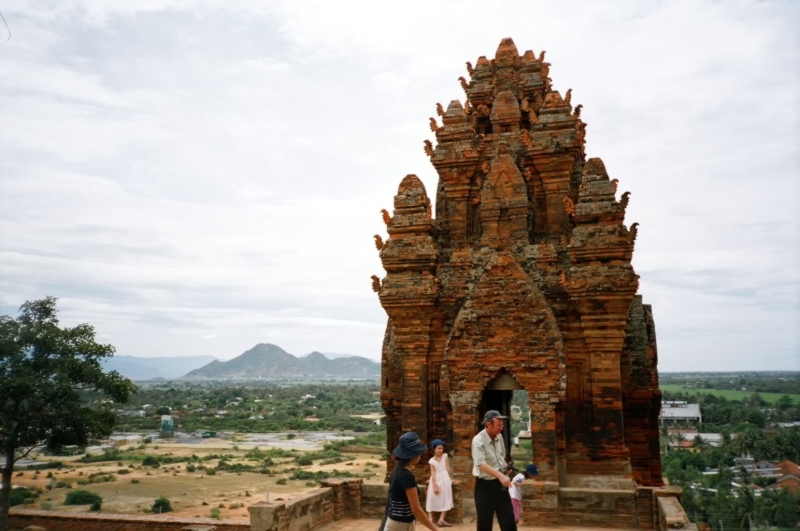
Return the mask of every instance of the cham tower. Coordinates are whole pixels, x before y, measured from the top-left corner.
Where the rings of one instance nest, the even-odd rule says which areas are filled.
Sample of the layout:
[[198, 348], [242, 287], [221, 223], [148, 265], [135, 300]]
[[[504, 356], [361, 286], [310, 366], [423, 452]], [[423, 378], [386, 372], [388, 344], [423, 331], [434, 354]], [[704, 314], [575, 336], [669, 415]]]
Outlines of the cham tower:
[[[656, 338], [651, 308], [637, 295], [638, 279], [631, 262], [638, 226], [623, 223], [630, 193], [617, 194], [617, 179], [610, 179], [600, 158], [585, 158], [585, 124], [581, 119], [581, 105], [572, 106], [570, 89], [564, 95], [553, 89], [544, 52], [519, 54], [513, 40], [503, 38], [493, 60], [481, 56], [474, 66], [467, 62], [468, 78], [459, 78], [467, 101], [452, 100], [446, 108], [437, 103], [438, 118], [429, 118], [436, 142], [424, 141], [424, 148], [439, 176], [434, 217], [431, 201], [420, 179], [409, 174], [400, 183], [392, 214], [383, 211], [389, 238], [375, 237], [386, 276], [372, 279], [388, 318], [382, 354], [382, 400], [388, 432], [387, 450], [394, 448], [401, 433], [414, 430], [426, 441], [445, 439], [466, 506], [473, 490], [470, 445], [486, 409], [497, 409], [508, 416], [513, 390], [526, 390], [531, 414], [531, 461], [538, 466], [541, 476], [525, 487], [525, 519], [540, 523], [576, 523], [652, 527], [652, 503], [663, 485], [657, 426], [661, 395], [658, 389]], [[427, 478], [428, 466], [416, 467], [419, 482]], [[504, 439], [509, 446], [512, 437], [507, 423]]]

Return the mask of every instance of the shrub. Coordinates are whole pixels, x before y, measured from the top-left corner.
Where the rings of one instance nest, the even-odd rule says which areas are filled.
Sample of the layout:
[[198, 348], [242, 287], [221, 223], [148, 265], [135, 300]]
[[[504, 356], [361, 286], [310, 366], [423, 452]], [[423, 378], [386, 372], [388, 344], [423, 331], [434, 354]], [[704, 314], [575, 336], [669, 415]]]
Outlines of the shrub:
[[85, 454], [78, 462], [88, 463], [92, 463], [110, 461], [118, 461], [122, 457], [120, 450], [115, 448], [105, 451], [104, 453], [95, 455]]
[[117, 474], [121, 475], [125, 475], [130, 473], [130, 470], [123, 468], [124, 469], [119, 469], [117, 472]]
[[161, 496], [155, 500], [153, 504], [151, 509], [153, 513], [159, 514], [172, 511], [170, 500], [165, 497]]
[[306, 455], [302, 455], [304, 456], [298, 456], [296, 459], [296, 463], [300, 466], [308, 466], [313, 464], [313, 461], [310, 456]]
[[94, 501], [96, 502], [92, 503], [89, 509], [89, 511], [100, 511], [102, 506], [102, 502], [100, 501]]
[[72, 484], [70, 482], [58, 481], [60, 482], [56, 482], [55, 487], [56, 488], [72, 488]]
[[141, 481], [139, 479], [133, 478], [131, 480], [132, 485], [133, 484], [137, 484]]
[[189, 472], [195, 472], [196, 470], [196, 469], [195, 465], [191, 464], [188, 464], [186, 467], [186, 471]]
[[10, 506], [13, 506], [23, 504], [33, 503], [34, 499], [38, 497], [38, 493], [32, 489], [22, 488], [16, 488], [12, 490], [10, 496]]
[[220, 519], [220, 517], [221, 517], [219, 508], [215, 507], [213, 507], [210, 511], [210, 515], [209, 513], [210, 518], [216, 519]]
[[149, 466], [155, 468], [156, 468], [160, 467], [160, 463], [158, 459], [153, 456], [149, 455], [144, 457], [142, 461], [142, 466]]
[[43, 501], [42, 503], [41, 501], [40, 508], [42, 510], [52, 510], [52, 503], [48, 501]]
[[92, 504], [96, 502], [102, 503], [102, 498], [99, 494], [85, 490], [75, 490], [68, 493], [64, 505], [83, 505]]
[[37, 470], [57, 468], [60, 469], [64, 464], [60, 461], [52, 461], [50, 462], [44, 462], [28, 466], [28, 470]]
[[282, 485], [285, 485], [287, 482], [287, 478], [282, 478], [278, 480], [277, 479], [276, 484]]

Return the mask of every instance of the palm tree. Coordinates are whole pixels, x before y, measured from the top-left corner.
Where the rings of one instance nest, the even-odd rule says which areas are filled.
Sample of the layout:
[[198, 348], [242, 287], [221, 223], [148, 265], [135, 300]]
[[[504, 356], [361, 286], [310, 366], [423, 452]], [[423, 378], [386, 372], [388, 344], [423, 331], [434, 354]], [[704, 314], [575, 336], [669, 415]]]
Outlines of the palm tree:
[[692, 444], [693, 448], [697, 449], [701, 453], [708, 448], [708, 444], [698, 433], [694, 438]]
[[685, 435], [679, 431], [676, 431], [672, 433], [671, 438], [673, 442], [676, 447], [681, 448], [681, 444], [687, 440]]

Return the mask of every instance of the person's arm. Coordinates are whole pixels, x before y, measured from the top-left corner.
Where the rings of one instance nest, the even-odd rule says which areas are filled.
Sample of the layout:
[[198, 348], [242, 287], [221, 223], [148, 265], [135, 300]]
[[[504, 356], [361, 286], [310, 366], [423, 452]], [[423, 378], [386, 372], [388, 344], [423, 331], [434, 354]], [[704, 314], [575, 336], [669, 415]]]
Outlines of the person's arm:
[[449, 463], [449, 455], [448, 458], [446, 460], [446, 469], [448, 476], [452, 478], [451, 469]]
[[439, 531], [438, 529], [429, 518], [426, 512], [421, 507], [416, 486], [405, 489], [406, 493], [412, 512], [417, 520], [432, 531]]
[[485, 473], [494, 477], [498, 479], [504, 487], [508, 488], [511, 483], [508, 476], [493, 468], [489, 465], [485, 463], [479, 464], [479, 469]]
[[439, 493], [439, 488], [436, 477], [436, 470], [433, 464], [431, 463], [429, 464], [430, 468], [430, 485], [433, 489], [434, 493], [438, 495]]

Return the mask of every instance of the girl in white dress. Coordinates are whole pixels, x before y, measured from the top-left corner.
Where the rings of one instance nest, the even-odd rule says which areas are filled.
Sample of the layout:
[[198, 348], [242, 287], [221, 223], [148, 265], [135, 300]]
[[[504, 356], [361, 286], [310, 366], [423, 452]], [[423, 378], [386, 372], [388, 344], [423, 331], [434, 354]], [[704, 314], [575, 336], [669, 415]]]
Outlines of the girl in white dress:
[[448, 456], [445, 452], [445, 442], [439, 439], [432, 441], [431, 447], [434, 455], [430, 458], [429, 462], [431, 469], [430, 480], [427, 492], [426, 508], [430, 518], [433, 522], [433, 513], [439, 513], [438, 524], [439, 527], [451, 527], [451, 524], [445, 521], [445, 517], [448, 511], [453, 508], [452, 481], [450, 475], [450, 470]]

